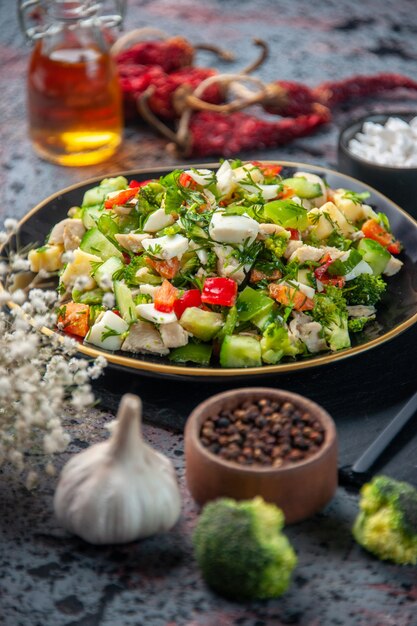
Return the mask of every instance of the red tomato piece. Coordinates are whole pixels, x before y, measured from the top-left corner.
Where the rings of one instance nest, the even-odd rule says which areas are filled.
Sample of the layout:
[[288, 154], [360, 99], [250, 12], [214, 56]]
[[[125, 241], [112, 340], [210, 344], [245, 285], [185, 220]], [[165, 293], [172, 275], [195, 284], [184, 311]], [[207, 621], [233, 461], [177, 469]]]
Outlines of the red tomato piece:
[[81, 337], [85, 337], [87, 335], [89, 328], [89, 305], [73, 302], [69, 302], [63, 306], [58, 316], [57, 323], [63, 325], [63, 330], [68, 333]]
[[375, 219], [368, 219], [362, 226], [362, 231], [366, 237], [376, 241], [386, 248], [392, 254], [398, 254], [402, 248], [401, 243], [395, 238], [393, 234], [389, 232]]
[[290, 240], [300, 240], [301, 238], [300, 231], [299, 231], [296, 229], [290, 228], [285, 229], [288, 230], [290, 233]]
[[146, 179], [148, 180], [141, 181], [131, 180], [129, 184], [129, 188], [136, 189], [145, 186], [149, 183], [152, 182], [152, 179]]
[[174, 311], [178, 319], [181, 317], [186, 308], [193, 307], [199, 307], [201, 304], [201, 292], [197, 289], [192, 289], [184, 292], [184, 294], [175, 301], [174, 306]]
[[178, 289], [173, 286], [169, 281], [165, 279], [160, 287], [155, 290], [154, 299], [154, 303], [155, 309], [161, 312], [169, 313], [173, 311], [175, 302], [178, 297]]
[[276, 177], [282, 170], [282, 166], [277, 164], [269, 164], [256, 161], [253, 161], [252, 164], [257, 166], [261, 171], [265, 177]]
[[194, 189], [198, 186], [195, 180], [188, 174], [186, 172], [182, 172], [179, 177], [178, 181], [181, 186], [189, 188]]
[[294, 310], [301, 311], [311, 310], [314, 308], [314, 304], [313, 300], [309, 298], [297, 288], [282, 284], [276, 284], [274, 283], [269, 285], [269, 295], [281, 304], [285, 306], [293, 306]]
[[210, 277], [205, 280], [201, 296], [201, 300], [203, 303], [222, 306], [233, 306], [236, 300], [238, 287], [236, 282], [230, 278], [220, 277]]
[[149, 258], [146, 258], [146, 263], [154, 269], [158, 274], [164, 278], [171, 279], [175, 277], [180, 267], [180, 263], [178, 258], [176, 257], [166, 260], [158, 260]]
[[125, 204], [130, 200], [136, 196], [137, 192], [137, 188], [130, 188], [125, 190], [121, 191], [116, 195], [112, 197], [106, 199], [104, 205], [106, 209], [111, 209], [117, 205], [121, 206]]

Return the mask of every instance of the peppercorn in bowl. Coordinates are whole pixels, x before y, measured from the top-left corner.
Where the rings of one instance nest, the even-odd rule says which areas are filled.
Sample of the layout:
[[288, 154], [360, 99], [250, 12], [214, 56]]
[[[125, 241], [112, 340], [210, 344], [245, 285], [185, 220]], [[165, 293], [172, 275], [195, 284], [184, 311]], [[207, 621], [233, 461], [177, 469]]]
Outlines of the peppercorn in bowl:
[[399, 112], [370, 114], [349, 122], [340, 132], [338, 144], [338, 165], [341, 172], [347, 174], [372, 186], [390, 198], [415, 218], [417, 217], [417, 110], [413, 112]]
[[322, 407], [303, 396], [283, 390], [271, 388], [255, 387], [230, 390], [213, 396], [197, 406], [188, 418], [185, 432], [186, 479], [190, 492], [199, 504], [221, 497], [229, 497], [240, 500], [261, 496], [267, 501], [275, 503], [283, 510], [287, 523], [297, 522], [312, 515], [324, 507], [333, 497], [337, 484], [337, 437], [335, 425], [331, 417]]

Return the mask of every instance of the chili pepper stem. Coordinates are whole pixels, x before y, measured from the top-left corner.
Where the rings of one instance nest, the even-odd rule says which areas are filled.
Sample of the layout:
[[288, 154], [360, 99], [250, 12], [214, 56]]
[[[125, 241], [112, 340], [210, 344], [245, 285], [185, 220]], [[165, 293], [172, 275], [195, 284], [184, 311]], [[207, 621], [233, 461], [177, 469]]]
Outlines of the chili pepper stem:
[[153, 114], [149, 107], [147, 103], [148, 99], [150, 98], [154, 91], [154, 87], [151, 86], [146, 89], [146, 91], [137, 98], [137, 105], [139, 112], [145, 121], [149, 123], [153, 127], [164, 136], [173, 141], [177, 144], [177, 135], [167, 126], [158, 118]]
[[261, 66], [269, 56], [269, 47], [265, 41], [259, 38], [254, 38], [253, 41], [254, 45], [261, 49], [260, 56], [240, 72], [242, 74], [250, 74]]

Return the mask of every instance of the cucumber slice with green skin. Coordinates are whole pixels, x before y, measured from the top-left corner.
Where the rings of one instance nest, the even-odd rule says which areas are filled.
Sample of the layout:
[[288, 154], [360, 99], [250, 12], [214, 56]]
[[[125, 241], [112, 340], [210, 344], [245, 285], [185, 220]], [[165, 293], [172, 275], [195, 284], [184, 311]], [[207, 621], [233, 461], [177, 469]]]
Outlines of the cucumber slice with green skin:
[[109, 290], [108, 279], [112, 280], [115, 273], [116, 272], [124, 267], [123, 261], [119, 257], [115, 257], [111, 256], [102, 264], [101, 264], [93, 274], [93, 276], [99, 286], [100, 287], [105, 290]]
[[123, 254], [98, 228], [94, 228], [87, 231], [82, 238], [80, 245], [81, 250], [100, 257], [104, 260], [104, 261], [113, 256], [123, 259]]
[[107, 237], [113, 241], [115, 241], [114, 235], [119, 233], [119, 229], [118, 225], [109, 213], [110, 212], [103, 212], [100, 216], [97, 222], [97, 228]]
[[308, 223], [307, 210], [303, 207], [290, 200], [274, 200], [264, 205], [264, 215], [273, 222], [286, 228], [291, 228], [303, 231], [308, 227]]
[[224, 324], [223, 316], [219, 313], [208, 311], [194, 307], [188, 307], [181, 316], [180, 322], [181, 326], [197, 338], [203, 341], [210, 341], [217, 333]]
[[82, 220], [84, 227], [88, 230], [92, 228], [96, 227], [98, 221], [103, 213], [103, 209], [100, 208], [100, 205], [93, 205], [95, 206], [84, 207], [82, 211]]
[[234, 367], [238, 368], [251, 367], [258, 367], [262, 365], [261, 352], [261, 346], [259, 341], [254, 337], [238, 335], [231, 335], [225, 337], [220, 350], [220, 363], [222, 367]]
[[348, 258], [344, 261], [337, 259], [329, 266], [327, 271], [330, 275], [339, 276], [344, 276], [350, 273], [363, 259], [362, 255], [357, 249], [352, 249], [349, 254]]
[[119, 311], [123, 319], [129, 324], [134, 323], [137, 319], [136, 308], [131, 291], [127, 285], [122, 281], [114, 281], [114, 292], [116, 300], [116, 304]]
[[97, 186], [90, 189], [85, 192], [82, 205], [84, 206], [101, 205], [107, 194], [113, 191], [123, 190], [127, 188], [128, 182], [126, 178], [122, 176], [117, 176], [119, 177], [105, 179]]
[[180, 363], [192, 362], [200, 365], [207, 366], [210, 362], [212, 351], [212, 346], [209, 344], [194, 344], [191, 343], [171, 350], [169, 357], [168, 357], [171, 362]]
[[358, 250], [362, 256], [363, 259], [369, 264], [373, 271], [374, 275], [379, 275], [383, 273], [392, 255], [380, 244], [372, 239], [364, 238], [359, 241]]
[[231, 335], [233, 333], [238, 320], [238, 314], [236, 306], [232, 306], [227, 313], [225, 321], [223, 326], [215, 338], [219, 341], [222, 341], [227, 335]]
[[104, 293], [102, 289], [94, 289], [90, 291], [85, 292], [81, 292], [77, 290], [73, 289], [72, 292], [72, 298], [74, 302], [79, 303], [91, 305], [101, 305]]
[[310, 181], [305, 178], [300, 176], [301, 177], [294, 177], [282, 180], [282, 184], [287, 187], [293, 189], [296, 195], [301, 198], [306, 199], [312, 199], [318, 197], [322, 195], [322, 191], [321, 187], [319, 183], [314, 183]]

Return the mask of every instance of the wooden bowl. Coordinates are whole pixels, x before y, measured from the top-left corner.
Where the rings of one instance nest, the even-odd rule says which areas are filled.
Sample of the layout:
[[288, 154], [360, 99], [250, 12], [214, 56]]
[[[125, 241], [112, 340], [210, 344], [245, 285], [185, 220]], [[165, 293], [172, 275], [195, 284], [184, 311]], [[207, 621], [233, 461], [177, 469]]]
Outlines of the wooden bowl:
[[[261, 495], [265, 501], [274, 503], [283, 510], [287, 523], [294, 523], [309, 517], [324, 507], [334, 495], [337, 485], [337, 435], [335, 425], [331, 417], [322, 407], [301, 395], [278, 389], [256, 387], [231, 390], [215, 395], [198, 405], [189, 416], [185, 430], [186, 481], [191, 494], [200, 505], [220, 497], [229, 497], [237, 500], [250, 499]], [[247, 466], [224, 459], [209, 451], [200, 441], [201, 427], [206, 418], [214, 416], [223, 410], [235, 409], [245, 401], [258, 400], [262, 398], [292, 402], [294, 406], [308, 412], [322, 423], [325, 434], [324, 442], [316, 453], [301, 461], [285, 464], [281, 467], [265, 466]]]

